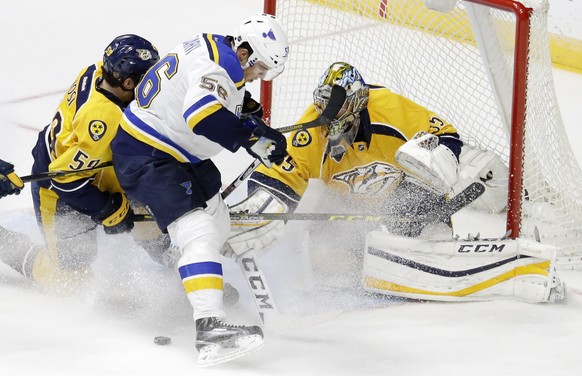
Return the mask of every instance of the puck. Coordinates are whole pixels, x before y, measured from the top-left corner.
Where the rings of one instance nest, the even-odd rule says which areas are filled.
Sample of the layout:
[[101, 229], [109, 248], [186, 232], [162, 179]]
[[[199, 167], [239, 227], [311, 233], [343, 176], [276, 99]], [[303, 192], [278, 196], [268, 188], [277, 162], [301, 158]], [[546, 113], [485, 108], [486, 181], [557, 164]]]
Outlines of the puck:
[[161, 346], [170, 345], [171, 343], [171, 339], [170, 337], [162, 336], [158, 336], [154, 338], [154, 343]]

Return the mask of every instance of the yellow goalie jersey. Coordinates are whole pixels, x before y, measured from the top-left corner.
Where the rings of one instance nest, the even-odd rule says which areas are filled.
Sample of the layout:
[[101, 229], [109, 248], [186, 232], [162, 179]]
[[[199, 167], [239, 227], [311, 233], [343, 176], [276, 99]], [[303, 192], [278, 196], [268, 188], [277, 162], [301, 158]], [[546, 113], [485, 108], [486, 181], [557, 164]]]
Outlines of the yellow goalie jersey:
[[[126, 105], [110, 93], [99, 88], [99, 84], [102, 79], [102, 61], [83, 70], [68, 90], [55, 113], [52, 121], [39, 135], [39, 139], [32, 153], [34, 158], [33, 173], [39, 173], [49, 171], [71, 171], [91, 168], [112, 160], [110, 143], [117, 132], [117, 128]], [[48, 182], [39, 182], [42, 187], [53, 191], [64, 201], [76, 209], [90, 216], [100, 209], [106, 198], [102, 191], [118, 192], [122, 191], [111, 167], [103, 170], [55, 178]]]
[[[261, 166], [254, 172], [249, 181], [249, 193], [259, 185], [264, 186], [282, 198], [294, 209], [307, 188], [309, 179], [322, 179], [329, 188], [337, 192], [363, 196], [382, 196], [390, 192], [400, 181], [405, 174], [402, 168], [396, 161], [395, 156], [396, 150], [420, 131], [429, 132], [439, 137], [440, 143], [449, 147], [458, 158], [462, 145], [455, 127], [431, 111], [402, 96], [392, 92], [385, 87], [370, 86], [368, 107], [360, 113], [361, 120], [357, 136], [351, 147], [339, 160], [332, 159], [325, 153], [327, 140], [320, 127], [297, 131], [289, 135], [287, 151], [289, 155], [281, 165], [268, 168]], [[313, 120], [319, 116], [312, 104], [297, 123], [301, 123]]]

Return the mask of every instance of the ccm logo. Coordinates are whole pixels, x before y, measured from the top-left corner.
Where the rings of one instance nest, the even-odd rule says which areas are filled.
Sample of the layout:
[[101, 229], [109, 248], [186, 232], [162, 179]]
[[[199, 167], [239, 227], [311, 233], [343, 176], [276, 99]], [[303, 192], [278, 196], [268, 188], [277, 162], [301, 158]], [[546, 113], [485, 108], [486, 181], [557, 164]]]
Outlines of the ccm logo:
[[472, 253], [470, 252], [479, 253], [483, 253], [502, 252], [505, 246], [505, 244], [498, 245], [493, 243], [489, 244], [460, 244], [458, 251], [458, 253]]
[[253, 257], [246, 257], [241, 259], [241, 263], [246, 273], [249, 285], [255, 298], [259, 302], [259, 307], [263, 309], [271, 310], [275, 308], [271, 302], [271, 297], [269, 296], [269, 292], [264, 282]]

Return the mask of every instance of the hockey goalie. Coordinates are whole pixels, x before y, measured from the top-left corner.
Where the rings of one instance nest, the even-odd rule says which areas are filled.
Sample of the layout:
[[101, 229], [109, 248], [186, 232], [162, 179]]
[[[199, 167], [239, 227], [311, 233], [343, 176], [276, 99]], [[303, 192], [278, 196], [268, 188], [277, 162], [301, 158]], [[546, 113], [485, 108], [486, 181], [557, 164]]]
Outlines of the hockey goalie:
[[[357, 265], [357, 278], [366, 291], [405, 298], [444, 301], [465, 301], [503, 299], [516, 299], [528, 302], [551, 302], [564, 297], [564, 289], [554, 268], [556, 251], [554, 247], [526, 240], [499, 239], [491, 240], [474, 238], [461, 241], [453, 238], [452, 214], [467, 204], [491, 212], [504, 211], [507, 192], [507, 168], [495, 154], [464, 145], [455, 127], [440, 116], [383, 86], [367, 84], [356, 68], [346, 62], [336, 62], [325, 71], [314, 92], [314, 101], [306, 110], [299, 123], [315, 120], [327, 106], [332, 86], [341, 85], [348, 94], [342, 108], [329, 125], [292, 132], [288, 142], [288, 155], [283, 164], [269, 169], [260, 167], [250, 176], [248, 198], [230, 208], [232, 212], [259, 213], [282, 213], [294, 211], [304, 196], [310, 180], [317, 179], [324, 183], [326, 193], [312, 206], [350, 213], [377, 215], [386, 219], [381, 223], [348, 222], [318, 223], [311, 226], [310, 253], [326, 248], [327, 264], [335, 265], [335, 273], [350, 273], [349, 269], [342, 270], [341, 264]], [[284, 230], [284, 221], [259, 221], [234, 221], [229, 242], [234, 253], [243, 254], [247, 249], [266, 250], [279, 239]], [[354, 254], [346, 258], [347, 249]]]

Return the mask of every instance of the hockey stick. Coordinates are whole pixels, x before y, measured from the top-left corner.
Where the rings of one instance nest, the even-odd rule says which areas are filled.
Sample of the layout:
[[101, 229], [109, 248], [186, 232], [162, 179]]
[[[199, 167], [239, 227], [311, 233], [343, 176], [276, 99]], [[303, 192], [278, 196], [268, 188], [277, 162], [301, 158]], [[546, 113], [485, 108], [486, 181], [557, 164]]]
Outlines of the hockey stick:
[[[287, 133], [300, 130], [304, 130], [329, 124], [341, 110], [346, 98], [346, 92], [343, 87], [336, 85], [332, 87], [328, 104], [320, 116], [314, 120], [293, 125], [276, 128], [280, 133]], [[222, 197], [224, 199], [230, 195], [239, 185], [251, 175], [254, 170], [260, 166], [261, 162], [256, 158], [232, 183], [223, 190]]]
[[24, 176], [20, 177], [24, 184], [25, 183], [46, 180], [58, 177], [60, 177], [79, 174], [92, 171], [95, 171], [110, 167], [113, 165], [112, 162], [106, 162], [97, 166], [90, 168], [80, 170], [70, 171], [58, 171], [46, 172]]
[[303, 130], [329, 124], [333, 121], [341, 109], [346, 99], [346, 92], [344, 88], [338, 85], [332, 87], [329, 101], [326, 107], [318, 118], [308, 122], [278, 128], [276, 129], [282, 133], [286, 133], [298, 130]]
[[483, 194], [485, 189], [484, 185], [478, 182], [474, 182], [468, 186], [443, 206], [437, 210], [422, 215], [406, 216], [398, 216], [367, 214], [324, 213], [264, 213], [252, 214], [241, 212], [234, 212], [230, 214], [231, 220], [243, 221], [298, 220], [325, 221], [362, 221], [369, 222], [390, 221], [406, 223], [413, 222], [429, 223], [448, 218], [449, 217], [471, 203]]
[[331, 320], [342, 314], [342, 310], [335, 310], [315, 315], [303, 316], [299, 316], [282, 313], [278, 310], [268, 285], [266, 279], [259, 266], [257, 260], [257, 256], [253, 248], [243, 254], [237, 257], [237, 262], [240, 266], [254, 301], [259, 316], [263, 324], [267, 327], [285, 329], [306, 327], [315, 325], [319, 323]]
[[221, 195], [223, 200], [227, 198], [241, 183], [245, 180], [258, 168], [261, 163], [259, 159], [255, 159], [235, 180], [224, 189]]
[[[474, 201], [484, 193], [485, 188], [482, 183], [474, 182], [454, 197], [440, 209], [423, 215], [411, 216], [397, 216], [366, 214], [314, 213], [264, 213], [252, 214], [240, 212], [234, 212], [230, 214], [230, 220], [243, 221], [299, 220], [316, 221], [363, 221], [368, 222], [391, 221], [404, 223], [411, 222], [429, 223], [448, 218]], [[134, 215], [134, 221], [148, 221], [153, 220], [153, 217], [146, 215]]]
[[272, 320], [274, 316], [278, 316], [279, 314], [264, 275], [258, 265], [255, 251], [251, 248], [246, 252], [236, 258], [236, 262], [240, 267], [250, 291], [258, 313], [262, 323], [266, 324]]

